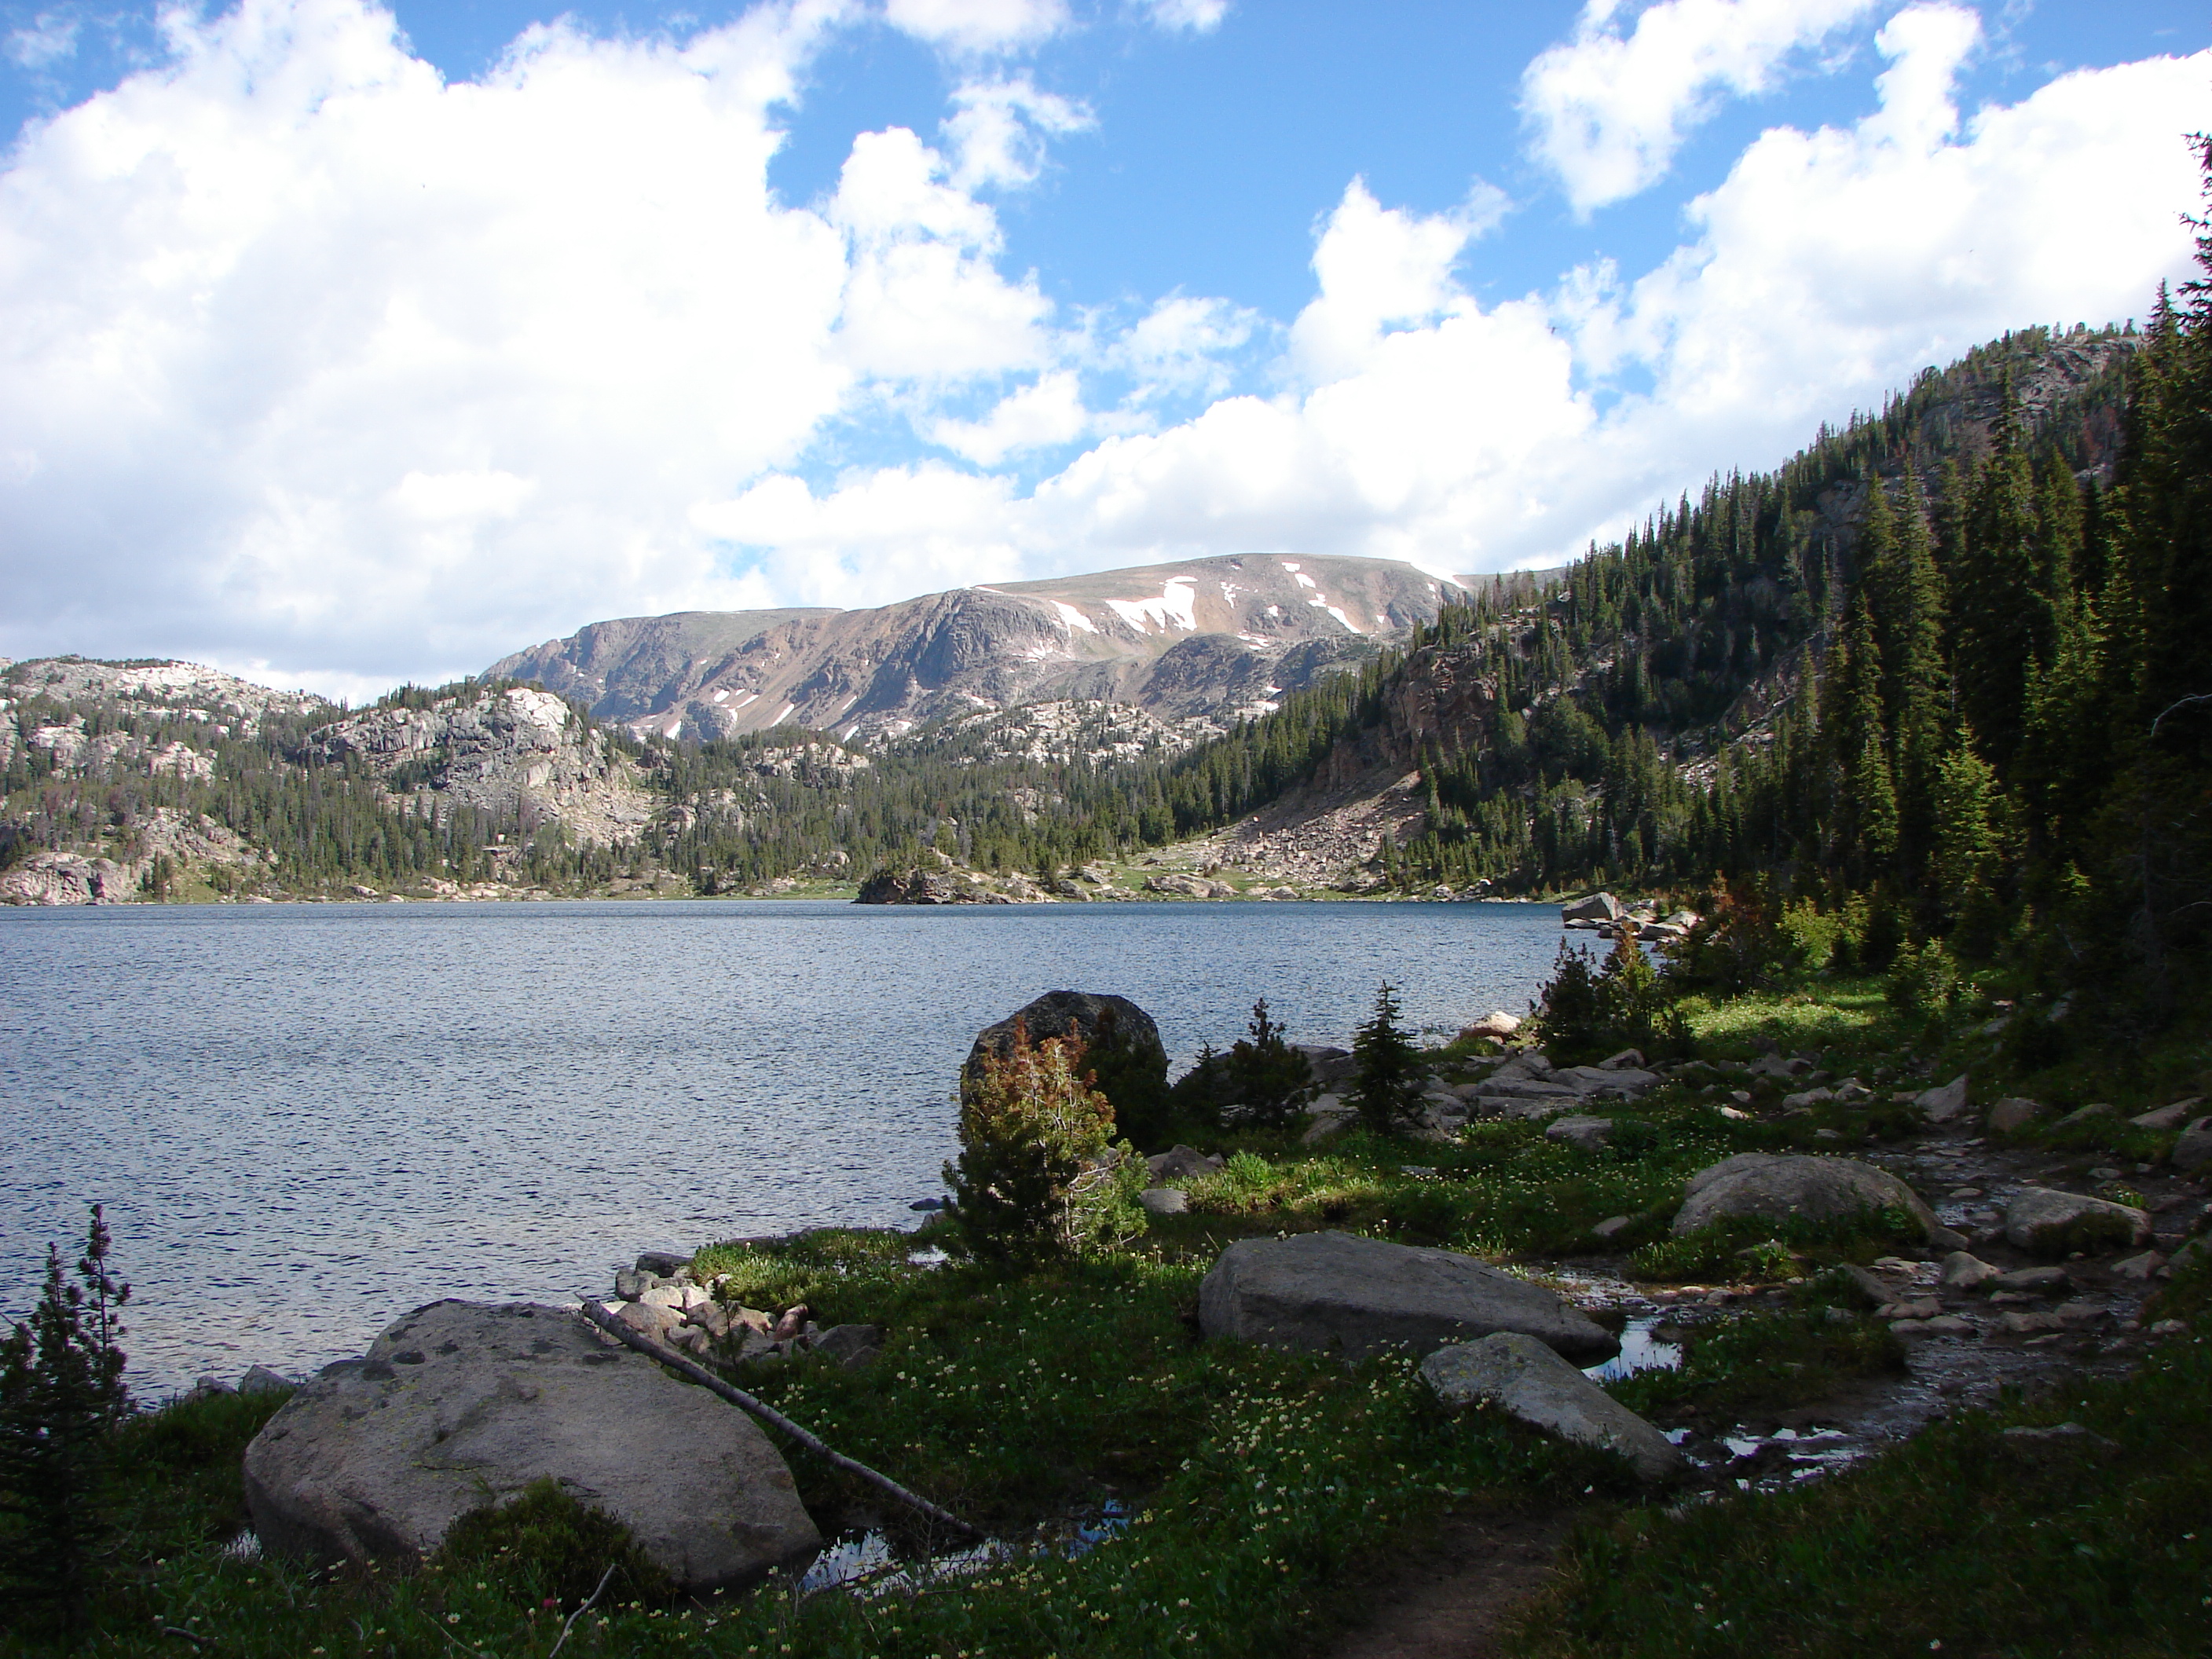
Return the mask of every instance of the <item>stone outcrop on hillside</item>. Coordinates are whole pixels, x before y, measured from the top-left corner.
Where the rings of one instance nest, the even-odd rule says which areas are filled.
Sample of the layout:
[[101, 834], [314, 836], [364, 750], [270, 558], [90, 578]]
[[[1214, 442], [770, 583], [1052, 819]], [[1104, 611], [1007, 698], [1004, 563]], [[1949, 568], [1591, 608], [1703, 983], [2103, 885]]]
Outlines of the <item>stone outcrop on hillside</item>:
[[76, 702], [113, 700], [176, 711], [188, 718], [215, 721], [258, 720], [266, 714], [307, 715], [330, 706], [325, 700], [303, 690], [279, 691], [198, 664], [176, 660], [119, 662], [61, 657], [0, 663], [0, 693], [10, 700], [35, 696]]
[[142, 896], [142, 885], [156, 856], [166, 856], [173, 866], [226, 866], [247, 872], [259, 867], [262, 859], [237, 836], [204, 815], [188, 819], [172, 808], [156, 808], [152, 817], [136, 823], [117, 845], [122, 858], [62, 851], [42, 851], [30, 855], [0, 874], [0, 903], [36, 906], [64, 906], [123, 902]]
[[1398, 562], [1336, 557], [1292, 559], [1253, 554], [935, 593], [870, 611], [797, 610], [687, 613], [603, 622], [501, 660], [486, 677], [526, 679], [582, 703], [596, 715], [667, 737], [720, 738], [790, 723], [836, 732], [843, 741], [878, 742], [931, 720], [1052, 701], [1127, 703], [1166, 721], [1249, 714], [1435, 616], [1440, 603], [1464, 591]]
[[443, 697], [428, 708], [380, 707], [347, 717], [311, 734], [310, 747], [327, 764], [359, 762], [398, 797], [416, 793], [433, 811], [465, 805], [501, 814], [559, 819], [580, 840], [604, 842], [634, 837], [651, 816], [651, 802], [630, 763], [559, 697], [528, 686], [483, 694]]
[[419, 1560], [432, 1552], [459, 1515], [544, 1479], [625, 1523], [643, 1551], [684, 1589], [698, 1594], [744, 1583], [811, 1557], [822, 1542], [779, 1453], [748, 1416], [584, 1328], [564, 1310], [530, 1304], [495, 1306], [447, 1301], [419, 1309], [383, 1332], [363, 1358], [331, 1364], [291, 1398], [249, 1445], [243, 1463], [246, 1496], [256, 1533], [272, 1553], [319, 1561]]

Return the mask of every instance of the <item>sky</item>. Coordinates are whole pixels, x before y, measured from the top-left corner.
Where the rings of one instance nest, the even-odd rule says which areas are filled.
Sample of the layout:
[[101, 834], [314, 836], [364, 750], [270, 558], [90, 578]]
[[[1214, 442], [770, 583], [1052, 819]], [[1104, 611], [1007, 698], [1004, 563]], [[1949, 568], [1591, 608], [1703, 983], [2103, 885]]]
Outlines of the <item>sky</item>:
[[1765, 468], [1913, 376], [2013, 327], [2142, 318], [2161, 281], [2186, 277], [2200, 178], [2185, 135], [2212, 127], [2212, 15], [2199, 3], [1920, 0], [785, 0], [751, 7], [252, 0], [229, 6], [0, 3], [0, 655], [178, 656], [353, 699], [458, 676], [599, 619], [696, 608], [877, 605], [939, 589], [1233, 552], [1399, 557], [1443, 575], [1558, 563], [1723, 471]]

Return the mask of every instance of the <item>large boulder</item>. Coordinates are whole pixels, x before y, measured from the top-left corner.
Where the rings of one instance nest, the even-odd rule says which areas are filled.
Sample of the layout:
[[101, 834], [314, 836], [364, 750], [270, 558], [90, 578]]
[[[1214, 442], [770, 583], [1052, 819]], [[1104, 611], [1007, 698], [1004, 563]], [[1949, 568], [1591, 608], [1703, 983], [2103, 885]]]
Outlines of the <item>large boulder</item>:
[[2001, 1134], [2015, 1134], [2048, 1119], [2051, 1114], [2041, 1103], [2027, 1097], [2008, 1097], [1998, 1100], [1990, 1106], [1985, 1120], [1985, 1126], [1990, 1132]]
[[2212, 1115], [2191, 1121], [2178, 1138], [2169, 1154], [2173, 1167], [2186, 1172], [2194, 1172], [2212, 1164]]
[[1843, 1221], [1869, 1210], [1893, 1208], [1908, 1213], [1929, 1234], [1940, 1224], [1927, 1204], [1896, 1176], [1851, 1159], [1802, 1155], [1743, 1153], [1709, 1167], [1692, 1176], [1670, 1231], [1677, 1237], [1725, 1219]]
[[1612, 893], [1602, 891], [1562, 905], [1560, 915], [1563, 921], [1589, 921], [1616, 922], [1623, 913], [1623, 908]]
[[547, 1478], [628, 1525], [642, 1550], [684, 1589], [698, 1593], [738, 1584], [811, 1558], [823, 1543], [781, 1455], [750, 1418], [703, 1390], [678, 1382], [645, 1357], [611, 1344], [562, 1309], [524, 1304], [494, 1306], [446, 1300], [416, 1310], [383, 1332], [362, 1359], [335, 1363], [300, 1389], [246, 1448], [243, 1485], [256, 1533], [272, 1553], [322, 1561], [417, 1560], [433, 1552], [459, 1515]]
[[1122, 996], [1061, 990], [1048, 992], [978, 1035], [962, 1071], [963, 1087], [979, 1076], [987, 1053], [1002, 1057], [1012, 1051], [1018, 1022], [1025, 1027], [1031, 1043], [1079, 1036], [1087, 1049], [1085, 1064], [1114, 1107], [1121, 1133], [1141, 1136], [1165, 1096], [1168, 1059], [1155, 1021], [1139, 1006]]
[[1199, 1322], [1209, 1340], [1237, 1340], [1308, 1352], [1338, 1352], [1352, 1359], [1392, 1348], [1429, 1352], [1440, 1346], [1509, 1330], [1537, 1339], [1578, 1364], [1601, 1364], [1619, 1353], [1619, 1343], [1610, 1334], [1551, 1292], [1458, 1252], [1394, 1244], [1334, 1231], [1273, 1239], [1247, 1239], [1229, 1246], [1200, 1285]]
[[2022, 1188], [2006, 1207], [2004, 1226], [2006, 1239], [2018, 1249], [2045, 1255], [2063, 1255], [2076, 1251], [2094, 1252], [2149, 1243], [2153, 1232], [2148, 1214], [2137, 1207], [2055, 1189]]
[[1950, 1121], [1966, 1111], [1968, 1103], [1969, 1079], [1966, 1074], [1960, 1074], [1945, 1084], [1923, 1091], [1911, 1102], [1931, 1122], [1941, 1123]]
[[854, 902], [863, 904], [935, 906], [962, 904], [1008, 904], [1015, 902], [1004, 894], [994, 890], [978, 877], [968, 872], [929, 871], [915, 868], [902, 871], [885, 870], [872, 873], [861, 885]]
[[1613, 1452], [1628, 1461], [1639, 1477], [1653, 1483], [1676, 1478], [1686, 1470], [1684, 1457], [1658, 1429], [1620, 1403], [1546, 1344], [1516, 1333], [1498, 1333], [1476, 1342], [1442, 1347], [1422, 1362], [1421, 1374], [1444, 1404], [1457, 1407], [1486, 1401], [1519, 1420], [1567, 1440]]
[[1504, 1011], [1498, 1010], [1484, 1016], [1462, 1029], [1458, 1034], [1460, 1038], [1482, 1038], [1501, 1042], [1515, 1036], [1521, 1029], [1524, 1020]]

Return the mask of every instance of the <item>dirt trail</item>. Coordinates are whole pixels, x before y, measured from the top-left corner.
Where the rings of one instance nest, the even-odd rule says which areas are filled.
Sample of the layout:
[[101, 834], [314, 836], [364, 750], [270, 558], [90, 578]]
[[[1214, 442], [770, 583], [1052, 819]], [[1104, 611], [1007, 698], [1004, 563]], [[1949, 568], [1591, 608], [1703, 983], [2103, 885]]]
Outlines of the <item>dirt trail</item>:
[[1370, 1585], [1372, 1615], [1325, 1650], [1331, 1659], [1485, 1659], [1496, 1651], [1494, 1638], [1505, 1613], [1547, 1588], [1556, 1574], [1559, 1553], [1577, 1516], [1573, 1510], [1546, 1512], [1455, 1516], [1443, 1522], [1429, 1545]]
[[[1702, 1486], [1772, 1491], [1817, 1475], [1918, 1431], [1958, 1406], [1990, 1404], [2006, 1383], [2034, 1392], [2060, 1386], [2067, 1376], [2130, 1370], [2143, 1349], [2138, 1310], [2157, 1280], [2113, 1271], [2127, 1251], [2065, 1261], [2066, 1282], [2037, 1296], [1990, 1297], [1938, 1287], [1933, 1249], [1888, 1269], [1900, 1298], [1920, 1297], [1972, 1324], [1972, 1334], [1923, 1336], [1911, 1321], [1893, 1326], [1906, 1340], [1907, 1370], [1894, 1377], [1867, 1380], [1843, 1395], [1736, 1425], [1710, 1424], [1684, 1439]], [[1553, 1582], [1575, 1510], [1453, 1518], [1440, 1527], [1432, 1542], [1370, 1585], [1371, 1615], [1324, 1650], [1330, 1659], [1460, 1659], [1492, 1654], [1503, 1617]], [[1944, 1223], [1968, 1232], [1976, 1255], [2005, 1269], [2035, 1265], [2002, 1237], [2002, 1205], [2024, 1184], [2093, 1189], [2124, 1173], [2108, 1152], [2064, 1153], [2009, 1146], [1957, 1128], [1856, 1153], [1901, 1176], [1929, 1199]], [[2159, 1252], [2172, 1252], [2205, 1212], [2212, 1182], [2141, 1164], [2123, 1166], [2151, 1208]], [[1660, 1291], [1650, 1301], [1710, 1316], [1787, 1295], [1777, 1287], [1761, 1295], [1741, 1290]], [[2030, 1334], [2002, 1329], [1999, 1313], [2023, 1307], [2039, 1312], [2063, 1301], [2070, 1312], [2065, 1328]], [[1844, 1457], [1789, 1437], [1815, 1424], [1847, 1437]], [[1571, 1264], [1615, 1282], [1624, 1264], [1609, 1260]]]

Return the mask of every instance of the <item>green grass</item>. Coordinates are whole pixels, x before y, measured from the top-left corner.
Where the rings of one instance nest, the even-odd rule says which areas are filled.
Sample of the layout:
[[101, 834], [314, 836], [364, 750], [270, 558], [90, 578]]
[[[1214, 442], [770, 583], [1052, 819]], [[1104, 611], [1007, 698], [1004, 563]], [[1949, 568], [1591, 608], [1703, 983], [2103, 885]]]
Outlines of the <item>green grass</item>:
[[[1528, 1618], [1511, 1650], [1527, 1659], [1606, 1655], [1611, 1659], [1834, 1659], [1938, 1652], [2025, 1659], [2203, 1655], [2212, 1609], [2212, 1340], [2192, 1333], [2163, 1341], [2134, 1377], [2078, 1383], [2061, 1397], [2031, 1407], [2015, 1396], [1993, 1411], [1964, 1413], [1853, 1471], [1773, 1496], [1734, 1496], [1682, 1510], [1619, 1510], [1589, 1525], [1571, 1545], [1569, 1581]], [[2006, 1445], [2004, 1427], [2077, 1422], [2118, 1444], [2117, 1455], [2024, 1455]], [[2200, 1272], [2167, 1293], [2162, 1312], [2185, 1316], [2202, 1333], [2212, 1311], [2212, 1275]]]
[[1899, 1210], [1863, 1212], [1842, 1221], [1816, 1222], [1796, 1216], [1784, 1219], [1730, 1218], [1679, 1237], [1656, 1241], [1636, 1251], [1628, 1263], [1634, 1277], [1657, 1282], [1787, 1279], [1847, 1261], [1864, 1264], [1899, 1248], [1918, 1248], [1923, 1235], [1918, 1222]]
[[[1226, 1135], [1202, 1144], [1235, 1154], [1223, 1171], [1188, 1183], [1192, 1204], [1115, 1254], [1013, 1277], [909, 1264], [916, 1235], [830, 1230], [776, 1246], [708, 1245], [696, 1265], [730, 1274], [731, 1299], [769, 1310], [805, 1302], [818, 1322], [881, 1324], [886, 1346], [858, 1371], [817, 1358], [744, 1367], [742, 1382], [842, 1449], [972, 1519], [1017, 1548], [1014, 1558], [902, 1595], [798, 1596], [786, 1579], [700, 1606], [663, 1599], [641, 1574], [579, 1626], [563, 1656], [1189, 1655], [1237, 1659], [1311, 1650], [1369, 1601], [1373, 1571], [1452, 1510], [1586, 1507], [1600, 1517], [1574, 1543], [1571, 1582], [1533, 1614], [1518, 1639], [1529, 1656], [1891, 1652], [2179, 1654], [2206, 1619], [2203, 1546], [2183, 1536], [2210, 1513], [2212, 1362], [2196, 1337], [2167, 1343], [2142, 1377], [1946, 1425], [1848, 1475], [1775, 1496], [1667, 1508], [1642, 1495], [1613, 1460], [1549, 1442], [1488, 1413], [1445, 1414], [1402, 1358], [1344, 1364], [1199, 1340], [1194, 1315], [1202, 1273], [1234, 1238], [1330, 1227], [1543, 1266], [1599, 1249], [1589, 1229], [1612, 1215], [1633, 1220], [1609, 1246], [1656, 1277], [1796, 1278], [1833, 1259], [1866, 1260], [1896, 1241], [1885, 1226], [1806, 1234], [1757, 1224], [1674, 1242], [1664, 1231], [1691, 1173], [1743, 1150], [1846, 1151], [1900, 1131], [1905, 1115], [1885, 1100], [1766, 1121], [1723, 1119], [1715, 1097], [1685, 1082], [1617, 1109], [1613, 1146], [1589, 1152], [1545, 1139], [1540, 1123], [1480, 1122], [1449, 1146], [1349, 1133], [1309, 1150], [1287, 1133]], [[555, 1503], [482, 1516], [453, 1548], [418, 1569], [321, 1572], [228, 1551], [245, 1522], [238, 1457], [279, 1400], [230, 1396], [174, 1406], [125, 1430], [117, 1537], [94, 1616], [99, 1652], [300, 1659], [547, 1654], [597, 1555], [619, 1553], [619, 1538]], [[1811, 1283], [1778, 1307], [1712, 1319], [1692, 1335], [1684, 1366], [1615, 1384], [1620, 1398], [1661, 1420], [1719, 1425], [1827, 1395], [1895, 1365], [1899, 1343], [1877, 1321], [1832, 1319]], [[1951, 1066], [1986, 1041], [1902, 1029], [1872, 980], [1693, 1010], [1700, 1041], [1717, 1057], [1818, 1048], [1831, 1073]], [[794, 1449], [787, 1455], [805, 1502], [828, 1533], [883, 1527], [909, 1555], [945, 1549], [875, 1492]], [[2067, 1416], [2122, 1443], [2116, 1463], [2041, 1469], [2002, 1450], [2002, 1424]], [[1116, 1506], [1130, 1519], [1107, 1543], [1072, 1555], [1073, 1528]], [[0, 1656], [50, 1651], [0, 1600]], [[2202, 1273], [2167, 1297], [2201, 1328], [2210, 1301]], [[2124, 1156], [2107, 1121], [2078, 1151]]]
[[[1021, 1545], [1066, 1540], [1069, 1522], [1117, 1501], [1134, 1515], [1124, 1534], [1077, 1559], [1049, 1548], [910, 1596], [866, 1601], [834, 1594], [799, 1601], [781, 1583], [692, 1609], [636, 1595], [588, 1620], [569, 1652], [849, 1655], [1273, 1653], [1337, 1613], [1361, 1571], [1448, 1505], [1519, 1504], [1595, 1488], [1628, 1497], [1633, 1484], [1618, 1464], [1483, 1418], [1455, 1420], [1439, 1409], [1406, 1359], [1343, 1364], [1198, 1340], [1188, 1318], [1198, 1270], [1190, 1265], [1117, 1257], [1004, 1281], [965, 1268], [929, 1272], [892, 1262], [864, 1236], [843, 1234], [823, 1248], [722, 1254], [757, 1286], [794, 1290], [830, 1318], [870, 1318], [891, 1328], [884, 1352], [859, 1372], [817, 1361], [750, 1368], [747, 1384], [845, 1450]], [[224, 1553], [240, 1522], [237, 1456], [272, 1402], [200, 1401], [173, 1407], [132, 1429], [133, 1480], [149, 1501], [131, 1509], [97, 1623], [100, 1651], [173, 1654], [191, 1643], [163, 1629], [190, 1629], [210, 1650], [236, 1656], [544, 1654], [553, 1638], [545, 1577], [501, 1555], [522, 1528], [482, 1524], [486, 1535], [416, 1571], [319, 1573]], [[808, 1507], [830, 1527], [899, 1522], [873, 1493], [797, 1451], [790, 1460]], [[20, 1631], [0, 1638], [0, 1654], [40, 1650]]]
[[1680, 1368], [1642, 1372], [1613, 1386], [1612, 1394], [1632, 1409], [1662, 1424], [1699, 1419], [1718, 1428], [1751, 1415], [1831, 1397], [1847, 1382], [1895, 1372], [1904, 1366], [1903, 1344], [1884, 1324], [1869, 1319], [1831, 1317], [1826, 1306], [1810, 1304], [1723, 1319], [1690, 1334]]

